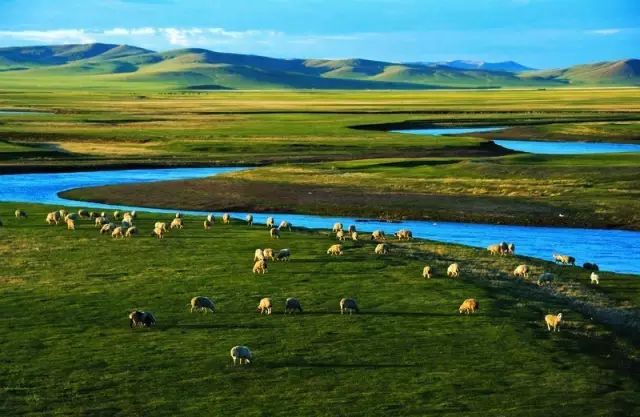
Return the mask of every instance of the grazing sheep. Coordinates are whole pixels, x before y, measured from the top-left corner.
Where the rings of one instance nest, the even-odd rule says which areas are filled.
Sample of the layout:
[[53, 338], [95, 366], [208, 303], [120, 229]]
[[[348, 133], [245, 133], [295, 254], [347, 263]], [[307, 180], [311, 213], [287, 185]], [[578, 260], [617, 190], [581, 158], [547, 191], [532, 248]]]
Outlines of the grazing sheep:
[[263, 249], [263, 255], [264, 259], [268, 259], [272, 261], [276, 261], [275, 260], [274, 252], [272, 248], [267, 248]]
[[331, 246], [330, 246], [328, 250], [327, 249], [327, 254], [334, 256], [338, 256], [343, 255], [343, 246], [339, 244], [335, 244]]
[[130, 323], [130, 328], [137, 327], [150, 327], [156, 323], [156, 320], [152, 313], [141, 311], [135, 310], [130, 313], [129, 317]]
[[254, 262], [261, 260], [262, 260], [266, 257], [264, 257], [264, 253], [262, 249], [259, 248], [255, 250], [254, 255]]
[[355, 300], [351, 298], [342, 298], [340, 301], [339, 306], [340, 304], [340, 310], [341, 314], [348, 313], [351, 315], [354, 312], [358, 313], [359, 309]]
[[339, 230], [336, 234], [336, 238], [341, 241], [345, 241], [346, 239], [346, 238], [345, 234], [343, 230]]
[[248, 347], [244, 346], [234, 346], [230, 352], [230, 356], [232, 357], [234, 365], [236, 365], [236, 361], [239, 360], [240, 365], [245, 364], [249, 364], [252, 359], [252, 353]]
[[273, 228], [275, 224], [275, 221], [273, 217], [268, 217], [266, 221], [266, 227], [269, 228]]
[[207, 297], [203, 296], [196, 296], [191, 299], [191, 313], [198, 311], [205, 312], [209, 311], [213, 313], [215, 310], [215, 305], [213, 301]]
[[358, 231], [357, 230], [355, 225], [352, 224], [348, 226], [348, 233], [351, 234], [354, 232]]
[[126, 212], [122, 217], [123, 222], [127, 222], [128, 223], [133, 224], [133, 218], [131, 214], [132, 213]]
[[376, 246], [374, 251], [376, 255], [384, 255], [388, 254], [388, 245], [384, 243], [381, 243]]
[[279, 239], [280, 237], [280, 232], [278, 228], [272, 227], [270, 230], [270, 236], [273, 240], [273, 238]]
[[61, 219], [65, 219], [68, 214], [68, 213], [65, 209], [62, 209], [58, 210], [58, 211]]
[[265, 312], [269, 315], [273, 314], [272, 313], [272, 299], [270, 298], [262, 298], [259, 303], [259, 304], [256, 310], [262, 314]]
[[559, 326], [562, 319], [562, 313], [559, 313], [556, 315], [549, 314], [544, 316], [545, 320], [548, 330], [549, 331], [558, 331], [559, 333]]
[[92, 211], [90, 212], [89, 213], [89, 219], [94, 219], [100, 216], [97, 214], [99, 213]]
[[504, 253], [501, 245], [499, 244], [492, 244], [487, 247], [487, 249], [491, 255], [504, 255]]
[[286, 299], [285, 308], [285, 313], [293, 313], [297, 311], [298, 312], [302, 314], [303, 310], [299, 301], [297, 298], [290, 297]]
[[565, 255], [555, 254], [554, 252], [553, 257], [553, 258], [556, 263], [560, 263], [565, 265], [572, 264], [570, 265], [575, 265], [575, 258], [571, 256]]
[[376, 230], [372, 232], [372, 234], [370, 240], [386, 240], [386, 237], [383, 231], [379, 230]]
[[212, 224], [216, 223], [215, 222], [215, 218], [213, 214], [209, 214], [207, 217], [207, 220]]
[[277, 260], [288, 261], [289, 261], [291, 254], [290, 249], [286, 248], [285, 249], [281, 249], [278, 253], [276, 257]]
[[111, 236], [113, 237], [111, 238], [124, 238], [123, 231], [122, 227], [116, 227], [112, 232]]
[[104, 224], [100, 229], [99, 233], [102, 234], [108, 233], [112, 231], [115, 227], [115, 224], [111, 223], [107, 223], [109, 224]]
[[166, 232], [166, 230], [161, 228], [154, 228], [151, 235], [156, 237], [159, 239], [163, 239], [164, 235]]
[[467, 299], [460, 305], [459, 310], [460, 315], [464, 312], [467, 314], [473, 313], [477, 310], [479, 310], [479, 302], [478, 302], [474, 299]]
[[80, 218], [85, 219], [90, 217], [88, 210], [84, 209], [79, 209], [77, 212]]
[[203, 223], [204, 230], [209, 230], [211, 227], [213, 223], [207, 219], [205, 219]]
[[252, 271], [255, 274], [259, 273], [264, 274], [267, 272], [267, 262], [263, 259], [255, 262]]
[[96, 228], [100, 228], [109, 222], [107, 218], [105, 217], [100, 216], [95, 219], [95, 226]]
[[165, 222], [156, 222], [154, 225], [154, 229], [160, 229], [164, 232], [167, 232], [167, 227]]
[[247, 214], [245, 218], [248, 226], [252, 226], [253, 224], [253, 215], [251, 214]]
[[132, 226], [132, 223], [126, 220], [122, 220], [120, 226], [121, 227], [125, 230]]
[[136, 226], [131, 226], [126, 230], [125, 237], [130, 238], [134, 236], [132, 235], [138, 234], [138, 230]]
[[591, 272], [590, 276], [590, 280], [591, 284], [594, 284], [599, 285], [599, 275], [594, 272]]
[[58, 224], [60, 219], [59, 214], [56, 210], [55, 212], [52, 212], [48, 213], [45, 220], [47, 224], [51, 225], [55, 224], [56, 225]]
[[113, 212], [113, 216], [114, 220], [119, 220], [120, 218], [120, 211], [117, 210]]
[[278, 228], [280, 230], [286, 229], [289, 231], [293, 230], [292, 229], [292, 224], [285, 220], [282, 220]]
[[131, 218], [135, 219], [136, 217], [137, 219], [137, 213], [134, 209], [130, 214]]
[[64, 219], [65, 219], [65, 223], [68, 220], [74, 220], [74, 221], [79, 219], [79, 217], [77, 213], [70, 213], [66, 215]]
[[599, 266], [595, 263], [590, 263], [588, 262], [583, 264], [583, 268], [587, 270], [598, 272], [599, 270]]
[[107, 217], [106, 211], [105, 213], [104, 211], [102, 212], [101, 213], [99, 217]]
[[176, 212], [175, 217], [176, 218], [182, 218], [183, 216], [181, 212]]
[[394, 232], [394, 236], [397, 237], [398, 240], [411, 240], [412, 238], [412, 233], [410, 230], [402, 229], [395, 233]]
[[183, 229], [183, 222], [182, 218], [175, 217], [170, 224], [170, 229]]
[[423, 278], [426, 278], [431, 279], [432, 277], [432, 269], [429, 265], [425, 265], [427, 266], [424, 266], [422, 274]]
[[20, 209], [16, 209], [14, 213], [16, 218], [19, 219], [23, 219], [28, 217], [27, 213], [25, 211]]
[[447, 275], [454, 278], [459, 276], [460, 271], [458, 263], [454, 263], [450, 265], [447, 270]]
[[222, 217], [222, 220], [223, 224], [229, 224], [231, 219], [230, 215], [228, 213], [224, 213]]
[[507, 248], [507, 253], [508, 253], [513, 255], [515, 252], [515, 244], [513, 243], [508, 243]]
[[75, 220], [71, 219], [69, 219], [66, 221], [67, 229], [70, 230], [75, 230]]
[[543, 272], [539, 277], [537, 281], [537, 286], [542, 286], [548, 283], [551, 283], [555, 278], [554, 274], [547, 272]]
[[358, 232], [355, 231], [351, 233], [351, 238], [353, 241], [357, 241], [358, 239]]
[[332, 232], [335, 233], [336, 233], [343, 230], [343, 226], [342, 223], [338, 222], [335, 222], [332, 228]]
[[528, 278], [530, 270], [529, 266], [525, 264], [520, 264], [522, 265], [519, 265], [514, 269], [513, 274], [516, 277], [521, 277]]

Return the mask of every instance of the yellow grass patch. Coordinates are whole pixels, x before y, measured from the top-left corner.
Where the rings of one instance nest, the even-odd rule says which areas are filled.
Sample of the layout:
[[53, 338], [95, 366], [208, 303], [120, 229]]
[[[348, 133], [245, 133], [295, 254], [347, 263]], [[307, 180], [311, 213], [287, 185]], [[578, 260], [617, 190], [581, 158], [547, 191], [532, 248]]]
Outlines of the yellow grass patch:
[[157, 144], [141, 143], [114, 143], [92, 142], [84, 142], [86, 141], [76, 142], [66, 141], [64, 142], [53, 142], [51, 144], [64, 151], [74, 153], [102, 156], [112, 156], [116, 155], [121, 156], [158, 155], [164, 152], [156, 148]]

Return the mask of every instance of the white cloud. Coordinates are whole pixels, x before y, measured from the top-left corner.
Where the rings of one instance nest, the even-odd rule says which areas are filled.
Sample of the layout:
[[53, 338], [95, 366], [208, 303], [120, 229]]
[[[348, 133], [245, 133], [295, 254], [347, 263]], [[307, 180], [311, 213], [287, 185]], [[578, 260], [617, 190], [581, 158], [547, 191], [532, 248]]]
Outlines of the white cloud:
[[35, 30], [13, 31], [0, 31], [0, 39], [4, 38], [19, 41], [32, 41], [46, 43], [91, 43], [96, 41], [96, 37], [94, 33], [85, 31], [84, 29], [60, 29], [58, 30]]
[[592, 30], [588, 31], [588, 33], [597, 35], [608, 36], [616, 34], [621, 32], [622, 30], [623, 29], [615, 28], [612, 28], [608, 29], [602, 29]]

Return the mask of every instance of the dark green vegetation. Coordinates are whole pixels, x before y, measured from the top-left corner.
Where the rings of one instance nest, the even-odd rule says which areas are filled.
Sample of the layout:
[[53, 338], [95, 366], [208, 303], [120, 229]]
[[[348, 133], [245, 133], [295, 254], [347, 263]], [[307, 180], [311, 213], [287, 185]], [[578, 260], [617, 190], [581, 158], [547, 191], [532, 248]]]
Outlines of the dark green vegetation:
[[0, 48], [0, 84], [7, 83], [22, 85], [26, 81], [56, 88], [62, 84], [68, 87], [87, 88], [98, 86], [120, 89], [135, 85], [140, 89], [168, 88], [206, 90], [235, 89], [397, 89], [543, 87], [603, 85], [631, 86], [640, 84], [640, 60], [634, 59], [584, 65], [559, 70], [518, 72], [526, 68], [514, 63], [502, 63], [494, 65], [470, 65], [457, 61], [450, 63], [396, 63], [359, 59], [328, 60], [324, 59], [281, 59], [258, 56], [215, 52], [203, 49], [183, 49], [164, 52], [156, 52], [125, 45], [88, 44], [74, 45]]
[[[0, 348], [4, 355], [0, 380], [0, 414], [15, 416], [147, 416], [237, 415], [462, 416], [478, 415], [631, 416], [640, 413], [638, 348], [628, 331], [638, 325], [639, 279], [629, 276], [602, 273], [600, 287], [590, 287], [586, 270], [529, 259], [489, 256], [485, 251], [431, 242], [393, 243], [391, 254], [383, 259], [373, 255], [373, 242], [345, 242], [345, 256], [333, 259], [324, 253], [335, 240], [325, 232], [286, 231], [278, 242], [269, 239], [265, 226], [217, 225], [205, 233], [200, 218], [187, 218], [185, 230], [170, 232], [163, 241], [148, 236], [153, 221], [172, 217], [142, 213], [137, 223], [143, 234], [128, 241], [100, 235], [88, 221], [81, 221], [77, 231], [44, 224], [45, 213], [57, 207], [19, 205], [29, 213], [29, 219], [17, 221], [12, 214], [17, 204], [1, 204], [0, 255], [5, 264], [0, 270]], [[255, 276], [250, 272], [255, 247], [290, 248], [293, 254], [290, 263], [271, 262], [266, 276]], [[543, 291], [531, 282], [507, 276], [518, 263], [533, 264], [535, 274], [550, 269], [562, 278]], [[134, 307], [154, 312], [159, 322], [156, 328], [129, 330], [127, 315]], [[187, 305], [193, 295], [211, 296], [219, 309], [214, 315], [190, 314]], [[228, 350], [238, 343], [253, 348], [255, 361], [248, 367], [233, 367]], [[345, 295], [357, 298], [362, 313], [351, 316], [338, 315], [338, 300]], [[282, 315], [287, 296], [299, 296], [306, 313], [294, 316]], [[480, 312], [468, 317], [457, 314], [460, 303], [470, 296], [480, 300]], [[563, 311], [564, 319], [559, 333], [548, 333], [542, 316]], [[254, 312], [262, 296], [271, 296], [276, 304], [271, 318]], [[613, 327], [600, 325], [590, 317], [611, 317], [623, 311], [627, 319]], [[459, 261], [463, 274], [457, 281], [443, 277], [448, 263]], [[433, 280], [423, 280], [420, 272], [426, 262], [436, 268]]]
[[640, 93], [635, 89], [516, 91], [345, 92], [295, 92], [127, 93], [99, 90], [88, 92], [30, 90], [5, 90], [0, 96], [0, 108], [19, 108], [54, 112], [50, 115], [1, 115], [0, 125], [0, 170], [7, 172], [42, 170], [69, 170], [145, 166], [242, 165], [262, 166], [256, 170], [206, 180], [160, 186], [150, 185], [71, 193], [72, 198], [183, 208], [262, 211], [267, 210], [349, 214], [359, 216], [490, 222], [494, 223], [563, 225], [638, 229], [640, 161], [637, 154], [589, 156], [542, 156], [515, 154], [493, 144], [488, 133], [466, 137], [433, 137], [389, 133], [381, 128], [441, 125], [515, 126], [497, 135], [552, 140], [602, 140], [637, 142], [640, 135], [638, 117]]

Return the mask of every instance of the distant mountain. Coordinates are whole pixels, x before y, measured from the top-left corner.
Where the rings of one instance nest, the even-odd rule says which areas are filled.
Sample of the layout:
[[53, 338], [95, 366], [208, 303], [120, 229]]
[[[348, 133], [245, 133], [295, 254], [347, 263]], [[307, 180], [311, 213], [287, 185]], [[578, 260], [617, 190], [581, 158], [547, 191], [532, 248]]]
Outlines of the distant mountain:
[[361, 59], [280, 59], [261, 56], [218, 52], [196, 48], [156, 52], [134, 46], [98, 44], [0, 48], [0, 82], [36, 81], [41, 85], [67, 83], [90, 85], [94, 83], [143, 83], [161, 88], [212, 89], [414, 89], [447, 88], [549, 87], [571, 84], [606, 85], [640, 85], [638, 73], [638, 60], [619, 61], [578, 66], [560, 70], [532, 71], [515, 62], [492, 63], [461, 61], [452, 61], [445, 63], [398, 63]]

